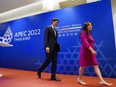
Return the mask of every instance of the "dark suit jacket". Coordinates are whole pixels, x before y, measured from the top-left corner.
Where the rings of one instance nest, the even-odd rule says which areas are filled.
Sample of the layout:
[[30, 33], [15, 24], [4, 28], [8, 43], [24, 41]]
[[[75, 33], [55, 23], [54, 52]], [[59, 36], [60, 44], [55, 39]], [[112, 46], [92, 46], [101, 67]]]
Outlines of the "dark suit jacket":
[[57, 32], [56, 30], [56, 35], [55, 37], [54, 31], [51, 26], [49, 28], [48, 26], [45, 30], [44, 35], [44, 45], [45, 49], [47, 47], [49, 47], [51, 51], [55, 48], [53, 47], [55, 47], [57, 51], [60, 51], [60, 46], [57, 42]]

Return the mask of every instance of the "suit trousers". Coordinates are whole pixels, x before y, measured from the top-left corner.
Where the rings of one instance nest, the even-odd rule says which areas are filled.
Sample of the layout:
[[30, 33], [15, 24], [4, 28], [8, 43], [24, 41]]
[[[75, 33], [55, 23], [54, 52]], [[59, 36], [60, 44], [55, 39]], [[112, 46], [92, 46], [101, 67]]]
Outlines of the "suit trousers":
[[57, 63], [57, 58], [58, 52], [55, 46], [54, 48], [51, 52], [50, 50], [50, 53], [46, 53], [45, 51], [46, 55], [46, 59], [39, 69], [40, 72], [41, 70], [41, 72], [51, 63], [52, 63], [51, 72], [52, 76], [55, 76], [56, 75]]

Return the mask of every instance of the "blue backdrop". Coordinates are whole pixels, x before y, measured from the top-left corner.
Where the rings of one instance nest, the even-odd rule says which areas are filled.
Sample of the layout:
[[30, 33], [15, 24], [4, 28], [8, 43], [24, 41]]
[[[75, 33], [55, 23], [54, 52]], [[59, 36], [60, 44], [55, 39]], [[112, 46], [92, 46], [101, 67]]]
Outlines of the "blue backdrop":
[[[92, 34], [95, 40], [95, 45], [97, 53], [97, 58], [99, 62], [100, 68], [103, 76], [106, 77], [116, 77], [116, 63], [115, 65], [116, 59], [116, 53], [114, 37], [114, 31], [112, 17], [111, 4], [110, 0], [102, 0], [104, 1], [100, 1], [88, 4], [81, 5], [50, 12], [45, 13], [33, 16], [20, 19], [1, 24], [0, 25], [0, 67], [13, 68], [17, 69], [32, 70], [36, 71], [39, 66], [44, 62], [45, 58], [43, 39], [44, 30], [47, 26], [51, 25], [51, 19], [55, 17], [59, 19], [60, 20], [59, 25], [57, 28], [59, 34], [58, 41], [61, 45], [61, 52], [59, 52], [58, 59], [58, 64], [57, 73], [66, 74], [72, 74], [77, 75], [78, 73], [79, 67], [78, 63], [79, 59], [80, 41], [79, 34], [84, 23], [84, 22], [88, 21], [92, 22], [93, 26]], [[85, 69], [85, 75], [95, 75], [93, 68], [89, 67]], [[45, 72], [50, 72], [51, 70], [50, 64], [45, 70]]]

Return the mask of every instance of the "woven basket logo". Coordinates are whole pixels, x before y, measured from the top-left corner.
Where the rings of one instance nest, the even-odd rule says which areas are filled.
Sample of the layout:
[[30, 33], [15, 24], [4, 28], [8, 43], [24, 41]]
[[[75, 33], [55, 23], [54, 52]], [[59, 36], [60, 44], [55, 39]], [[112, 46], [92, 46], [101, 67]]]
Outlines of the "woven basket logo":
[[12, 42], [13, 34], [10, 27], [8, 27], [4, 35], [2, 36], [4, 37], [0, 37], [0, 46], [5, 47], [11, 47], [14, 46], [10, 44], [11, 40]]

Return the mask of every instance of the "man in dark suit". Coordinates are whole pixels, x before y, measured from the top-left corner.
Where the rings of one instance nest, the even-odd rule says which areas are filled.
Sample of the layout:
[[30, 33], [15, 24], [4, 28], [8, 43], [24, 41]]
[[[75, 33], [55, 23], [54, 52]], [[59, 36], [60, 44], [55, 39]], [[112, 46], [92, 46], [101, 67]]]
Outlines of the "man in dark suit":
[[37, 74], [40, 79], [41, 77], [41, 73], [50, 63], [51, 62], [52, 62], [51, 73], [51, 80], [60, 81], [62, 81], [60, 79], [56, 77], [57, 62], [57, 59], [58, 51], [60, 51], [60, 47], [58, 43], [57, 42], [57, 32], [55, 28], [58, 24], [59, 20], [57, 18], [53, 18], [52, 21], [52, 22], [51, 26], [46, 28], [44, 34], [44, 44], [46, 56], [46, 60], [44, 62], [40, 67], [38, 70]]

